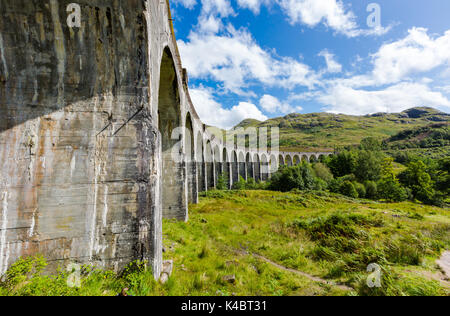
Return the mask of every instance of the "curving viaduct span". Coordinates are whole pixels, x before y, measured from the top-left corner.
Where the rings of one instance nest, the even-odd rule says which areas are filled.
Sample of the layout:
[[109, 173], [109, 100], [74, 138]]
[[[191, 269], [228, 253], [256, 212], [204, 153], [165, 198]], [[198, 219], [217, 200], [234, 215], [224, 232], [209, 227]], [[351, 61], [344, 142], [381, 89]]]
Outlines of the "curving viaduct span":
[[40, 254], [48, 258], [52, 268], [74, 262], [87, 263], [118, 270], [134, 259], [148, 260], [153, 269], [155, 277], [159, 277], [162, 265], [162, 217], [188, 220], [188, 204], [198, 202], [198, 192], [214, 188], [220, 173], [227, 172], [231, 185], [241, 177], [267, 180], [280, 164], [290, 165], [331, 153], [291, 153], [239, 146], [210, 131], [201, 121], [189, 97], [187, 73], [182, 66], [173, 30], [168, 2], [157, 0], [44, 0], [40, 1], [18, 0], [1, 0], [0, 5], [0, 276], [19, 257]]

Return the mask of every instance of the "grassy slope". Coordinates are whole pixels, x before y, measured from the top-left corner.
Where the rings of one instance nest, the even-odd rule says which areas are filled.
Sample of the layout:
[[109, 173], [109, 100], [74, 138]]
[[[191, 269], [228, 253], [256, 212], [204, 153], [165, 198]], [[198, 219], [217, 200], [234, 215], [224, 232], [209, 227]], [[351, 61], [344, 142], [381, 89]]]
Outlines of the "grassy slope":
[[[369, 233], [370, 244], [381, 247], [402, 236], [417, 237], [431, 244], [440, 242], [442, 247], [449, 248], [450, 218], [447, 210], [409, 203], [387, 204], [353, 200], [338, 196], [309, 193], [281, 193], [261, 191], [250, 192], [224, 192], [210, 193], [210, 197], [202, 198], [200, 204], [191, 207], [191, 217], [189, 223], [178, 223], [166, 221], [164, 225], [165, 244], [168, 251], [164, 257], [175, 260], [175, 272], [172, 286], [163, 293], [183, 295], [214, 295], [218, 294], [257, 295], [328, 295], [345, 294], [336, 287], [321, 284], [275, 267], [240, 251], [244, 250], [262, 255], [275, 262], [316, 276], [346, 283], [357, 288], [359, 279], [367, 277], [366, 266], [336, 274], [340, 262], [352, 254], [343, 253], [331, 260], [316, 259], [312, 254], [319, 242], [311, 240], [305, 232], [291, 228], [288, 224], [299, 218], [308, 219], [325, 216], [337, 212], [346, 212], [382, 218], [384, 224], [380, 227], [360, 227]], [[387, 294], [448, 294], [448, 290], [429, 278], [437, 273], [435, 263], [438, 253], [424, 243], [424, 259], [421, 265], [386, 264], [394, 278]], [[235, 286], [222, 281], [224, 275], [236, 274], [237, 281]], [[413, 214], [420, 214], [417, 219], [406, 217]], [[363, 247], [355, 252], [363, 252]]]
[[284, 117], [271, 119], [265, 122], [261, 122], [254, 120], [246, 120], [240, 123], [237, 127], [266, 127], [271, 126], [280, 127], [280, 144], [282, 149], [287, 151], [322, 150], [333, 150], [336, 146], [353, 145], [359, 144], [362, 139], [369, 136], [379, 137], [384, 139], [394, 135], [401, 131], [414, 128], [428, 125], [436, 121], [449, 121], [450, 115], [441, 113], [436, 110], [428, 108], [419, 108], [396, 114], [381, 114], [370, 116], [360, 116], [338, 115], [326, 113], [298, 114], [291, 114]]
[[[151, 271], [131, 268], [118, 277], [113, 272], [95, 271], [88, 267], [83, 268], [81, 288], [69, 288], [66, 283], [70, 272], [62, 272], [55, 276], [32, 276], [29, 271], [36, 271], [36, 264], [29, 261], [18, 263], [10, 269], [5, 283], [0, 282], [0, 295], [101, 295], [114, 296], [126, 287], [131, 295], [251, 295], [374, 295], [449, 295], [448, 283], [440, 283], [435, 261], [439, 254], [439, 249], [450, 247], [450, 221], [449, 210], [409, 203], [388, 204], [354, 200], [336, 195], [321, 193], [284, 193], [265, 191], [214, 191], [201, 198], [200, 204], [191, 206], [189, 223], [164, 220], [164, 231], [165, 259], [174, 259], [174, 273], [167, 283], [162, 285], [154, 281]], [[367, 264], [376, 262], [383, 266], [382, 288], [374, 292], [365, 286]], [[258, 254], [280, 265], [352, 287], [355, 291], [348, 291], [334, 285], [325, 284], [270, 264], [251, 254]], [[332, 218], [331, 214], [341, 214], [339, 218], [364, 220], [358, 224], [336, 224], [329, 226], [312, 226], [307, 230], [300, 228]], [[237, 281], [233, 284], [225, 281], [224, 276], [235, 275]], [[312, 238], [311, 232], [319, 233], [320, 239]], [[343, 245], [349, 249], [339, 250], [337, 245]], [[37, 259], [38, 266], [42, 260]]]

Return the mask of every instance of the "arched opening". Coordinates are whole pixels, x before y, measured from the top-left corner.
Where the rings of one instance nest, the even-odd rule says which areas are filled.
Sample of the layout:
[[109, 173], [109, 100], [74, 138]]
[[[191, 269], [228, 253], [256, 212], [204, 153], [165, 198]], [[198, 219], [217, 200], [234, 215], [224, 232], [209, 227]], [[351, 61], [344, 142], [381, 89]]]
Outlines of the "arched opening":
[[309, 159], [307, 155], [303, 155], [302, 157], [302, 161], [305, 162], [309, 162]]
[[320, 154], [322, 155], [319, 155], [319, 160], [321, 163], [325, 163], [326, 159], [326, 156], [324, 154]]
[[232, 176], [231, 177], [232, 181], [231, 186], [235, 183], [239, 181], [239, 173], [238, 168], [239, 170], [238, 163], [238, 159], [237, 155], [235, 151], [232, 151], [231, 164], [231, 170]]
[[224, 177], [226, 177], [228, 184], [228, 188], [231, 189], [232, 178], [231, 165], [229, 162], [228, 153], [226, 148], [223, 149], [222, 162], [222, 170]]
[[182, 220], [187, 220], [187, 208], [185, 178], [185, 162], [180, 158], [173, 157], [172, 153], [181, 152], [180, 148], [174, 148], [180, 146], [180, 141], [182, 136], [172, 139], [172, 134], [176, 128], [181, 126], [180, 98], [178, 84], [175, 67], [172, 55], [168, 47], [163, 52], [162, 62], [161, 60], [158, 109], [159, 129], [161, 136], [162, 166], [162, 204], [163, 216], [166, 218], [176, 218]]
[[290, 155], [287, 155], [285, 159], [286, 163], [287, 166], [291, 167], [293, 164], [292, 159]]
[[239, 154], [239, 174], [243, 179], [247, 180], [246, 160], [243, 153], [241, 151]]
[[295, 155], [294, 158], [293, 164], [296, 165], [297, 165], [301, 163], [301, 160], [299, 156], [297, 155]]
[[197, 168], [195, 160], [194, 135], [193, 129], [193, 125], [190, 113], [188, 113], [186, 117], [185, 124], [185, 142], [186, 164], [186, 168], [188, 191], [188, 195], [189, 203], [198, 203], [198, 195], [197, 172]]
[[284, 158], [282, 155], [279, 155], [279, 166], [284, 166], [285, 163]]
[[204, 146], [202, 134], [201, 132], [198, 132], [197, 137], [197, 146], [196, 154], [197, 162], [198, 192], [202, 192], [206, 191], [205, 170]]
[[215, 185], [217, 185], [217, 181], [222, 174], [222, 170], [221, 155], [219, 147], [216, 145], [214, 148], [214, 160], [215, 178]]
[[268, 179], [269, 175], [269, 164], [267, 156], [264, 154], [262, 154], [261, 159], [261, 175], [262, 181], [266, 181]]
[[254, 178], [257, 182], [261, 181], [261, 170], [260, 159], [258, 154], [255, 154], [253, 160]]
[[251, 154], [249, 153], [247, 153], [246, 158], [246, 163], [247, 175], [247, 179], [254, 179], [254, 170], [252, 160]]
[[214, 164], [214, 154], [212, 149], [211, 142], [208, 140], [207, 142], [205, 155], [206, 161], [206, 173], [207, 185], [207, 189], [213, 189], [215, 186]]
[[313, 163], [317, 162], [317, 158], [316, 155], [311, 155], [310, 160], [311, 163]]
[[278, 171], [279, 165], [277, 158], [275, 155], [271, 155], [270, 159], [269, 168], [269, 177], [270, 179], [271, 175]]

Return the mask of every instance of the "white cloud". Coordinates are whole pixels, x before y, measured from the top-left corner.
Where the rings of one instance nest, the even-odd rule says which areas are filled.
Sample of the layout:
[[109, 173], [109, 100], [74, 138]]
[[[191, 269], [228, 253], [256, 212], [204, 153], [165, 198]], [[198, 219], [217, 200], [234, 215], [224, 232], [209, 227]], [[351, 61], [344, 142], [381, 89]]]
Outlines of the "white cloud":
[[427, 33], [427, 29], [421, 28], [414, 28], [408, 31], [409, 35], [403, 39], [392, 43], [383, 45], [377, 53], [373, 55], [374, 63], [373, 78], [377, 84], [383, 84], [397, 82], [410, 75], [429, 71], [439, 66], [450, 63], [450, 31], [445, 32], [443, 36], [432, 39]]
[[277, 0], [277, 2], [288, 17], [289, 21], [292, 25], [297, 24], [304, 24], [310, 27], [314, 27], [321, 23], [334, 30], [349, 37], [353, 37], [363, 35], [382, 35], [386, 33], [390, 30], [390, 27], [385, 28], [381, 27], [363, 30], [359, 28], [358, 24], [356, 22], [356, 15], [351, 11], [346, 9], [342, 1], [338, 0]]
[[[372, 55], [372, 70], [368, 73], [347, 78], [336, 79], [335, 82], [346, 86], [357, 87], [379, 86], [398, 83], [405, 81], [421, 81], [428, 71], [429, 72], [440, 67], [450, 67], [450, 30], [446, 32], [442, 36], [434, 38], [429, 36], [426, 29], [422, 28], [413, 28], [408, 31], [408, 36], [397, 41], [382, 45], [378, 51]], [[423, 76], [417, 79], [415, 76]]]
[[327, 71], [330, 73], [338, 73], [342, 71], [342, 65], [338, 63], [335, 59], [335, 58], [334, 54], [330, 53], [329, 51], [325, 49], [319, 53], [319, 57], [320, 56], [324, 57], [327, 65]]
[[358, 90], [347, 86], [339, 85], [334, 86], [328, 91], [318, 98], [319, 101], [327, 106], [327, 111], [334, 113], [340, 113], [356, 115], [361, 115], [380, 112], [400, 112], [411, 107], [424, 106], [436, 107], [442, 109], [450, 109], [450, 100], [439, 92], [432, 91], [429, 87], [423, 84], [415, 83], [401, 83], [382, 90], [373, 91], [367, 90]]
[[289, 114], [290, 113], [299, 112], [303, 109], [300, 106], [294, 107], [287, 103], [284, 103], [280, 102], [280, 100], [273, 96], [265, 94], [260, 100], [260, 106], [267, 112], [272, 114], [275, 113]]
[[258, 14], [259, 14], [261, 6], [264, 5], [270, 5], [270, 0], [237, 0], [238, 4], [240, 7], [250, 9], [253, 13]]
[[221, 35], [197, 33], [190, 33], [189, 42], [179, 40], [178, 43], [183, 62], [191, 77], [203, 79], [212, 79], [223, 84], [223, 89], [242, 95], [249, 95], [244, 89], [256, 81], [269, 86], [279, 86], [289, 88], [300, 86], [312, 87], [319, 83], [318, 75], [307, 66], [292, 58], [276, 56], [272, 53], [264, 50], [254, 41], [250, 33], [246, 30], [236, 31], [233, 27], [228, 27], [226, 34]]
[[243, 120], [248, 119], [254, 119], [264, 121], [268, 119], [254, 104], [246, 102], [241, 102], [236, 106], [235, 106], [230, 109], [224, 109], [221, 104], [216, 101], [211, 90], [203, 87], [199, 87], [197, 88], [190, 89], [190, 94], [194, 105], [200, 117], [204, 123], [226, 129], [229, 129], [235, 126]]
[[192, 10], [195, 6], [197, 3], [197, 1], [195, 0], [173, 0], [176, 5], [180, 4], [188, 9]]
[[236, 14], [235, 13], [229, 0], [201, 0], [202, 6], [200, 15], [198, 19], [197, 30], [201, 33], [218, 33], [223, 28], [223, 24], [222, 19]]

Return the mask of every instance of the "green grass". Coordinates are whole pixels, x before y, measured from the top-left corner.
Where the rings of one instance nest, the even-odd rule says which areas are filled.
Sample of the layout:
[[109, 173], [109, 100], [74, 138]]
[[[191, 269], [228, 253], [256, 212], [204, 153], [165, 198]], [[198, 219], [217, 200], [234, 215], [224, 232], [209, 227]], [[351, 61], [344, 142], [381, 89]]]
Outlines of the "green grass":
[[400, 113], [385, 114], [369, 116], [355, 116], [325, 113], [297, 114], [290, 114], [284, 117], [274, 118], [264, 122], [260, 122], [255, 120], [246, 120], [240, 123], [237, 127], [280, 127], [280, 144], [281, 150], [288, 151], [331, 151], [338, 147], [359, 145], [362, 139], [366, 138], [368, 135], [382, 139], [387, 139], [402, 131], [428, 126], [435, 121], [448, 122], [450, 116], [430, 108], [420, 108], [420, 114], [411, 114], [411, 110]]
[[[435, 262], [443, 249], [450, 249], [450, 223], [449, 210], [406, 202], [393, 204], [379, 203], [363, 200], [357, 200], [323, 192], [307, 192], [285, 193], [265, 191], [212, 191], [201, 197], [199, 204], [190, 206], [190, 219], [188, 223], [165, 220], [163, 228], [164, 236], [165, 258], [174, 260], [174, 273], [167, 283], [162, 285], [152, 280], [151, 272], [139, 265], [120, 277], [108, 272], [84, 270], [82, 287], [78, 289], [67, 289], [64, 274], [54, 277], [39, 277], [34, 281], [29, 281], [30, 277], [0, 286], [0, 295], [35, 295], [41, 293], [48, 295], [115, 295], [127, 286], [133, 295], [247, 295], [251, 296], [270, 295], [449, 295], [447, 284], [436, 281], [437, 269]], [[285, 267], [304, 272], [313, 276], [349, 286], [355, 290], [348, 291], [336, 286], [314, 281], [304, 276], [282, 269], [252, 255], [257, 254]], [[371, 263], [380, 264], [382, 271], [382, 288], [370, 288], [366, 286], [367, 266]], [[225, 276], [235, 275], [235, 283], [226, 282]]]

